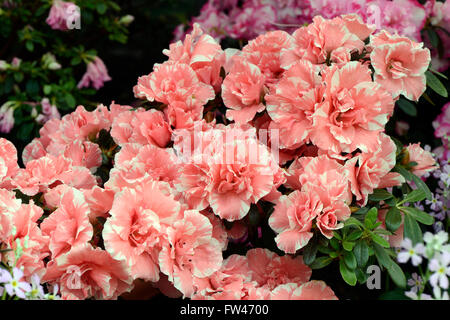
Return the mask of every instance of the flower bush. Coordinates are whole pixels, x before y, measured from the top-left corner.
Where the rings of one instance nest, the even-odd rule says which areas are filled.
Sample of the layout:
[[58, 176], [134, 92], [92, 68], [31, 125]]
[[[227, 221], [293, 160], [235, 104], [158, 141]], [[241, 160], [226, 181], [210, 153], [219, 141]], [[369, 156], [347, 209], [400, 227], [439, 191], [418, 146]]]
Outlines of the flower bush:
[[[240, 50], [223, 48], [196, 23], [184, 40], [173, 43], [163, 53], [169, 58], [138, 79], [133, 91], [142, 102], [138, 108], [114, 103], [88, 111], [80, 104], [73, 113], [48, 120], [22, 154], [23, 167], [19, 167], [16, 148], [7, 139], [0, 139], [0, 236], [5, 296], [28, 297], [46, 297], [39, 282], [47, 286], [48, 294], [65, 299], [114, 299], [128, 295], [143, 280], [167, 296], [197, 299], [269, 299], [326, 300], [339, 298], [338, 287], [317, 277], [313, 270], [338, 268], [343, 285], [354, 286], [367, 280], [367, 266], [376, 264], [387, 271], [392, 282], [401, 289], [407, 286], [405, 273], [395, 261], [395, 249], [402, 244], [408, 248], [421, 242], [421, 227], [436, 222], [433, 216], [415, 207], [414, 203], [434, 198], [424, 179], [440, 166], [431, 153], [417, 144], [405, 145], [385, 133], [385, 127], [393, 115], [397, 101], [417, 101], [429, 86], [435, 89], [443, 85], [430, 69], [431, 51], [412, 39], [367, 25], [358, 15], [347, 14], [329, 19], [317, 15], [309, 25], [301, 27], [292, 33], [276, 30], [259, 35]], [[430, 277], [434, 287], [437, 279], [445, 284], [446, 274]], [[439, 129], [446, 118], [446, 113], [435, 120]], [[436, 271], [436, 262], [431, 262], [430, 271]], [[437, 129], [437, 135], [446, 136], [447, 132]], [[401, 253], [398, 262], [406, 262]]]
[[99, 0], [91, 1], [80, 0], [71, 2], [58, 0], [51, 1], [3, 1], [0, 5], [0, 44], [0, 133], [9, 133], [18, 140], [28, 142], [29, 136], [35, 136], [42, 124], [51, 119], [60, 118], [61, 114], [73, 111], [78, 103], [90, 105], [97, 90], [103, 87], [104, 83], [111, 80], [107, 68], [101, 58], [101, 43], [92, 36], [93, 27], [98, 35], [103, 34], [108, 40], [124, 44], [127, 40], [127, 26], [133, 19], [132, 15], [118, 16], [120, 9], [116, 2]]

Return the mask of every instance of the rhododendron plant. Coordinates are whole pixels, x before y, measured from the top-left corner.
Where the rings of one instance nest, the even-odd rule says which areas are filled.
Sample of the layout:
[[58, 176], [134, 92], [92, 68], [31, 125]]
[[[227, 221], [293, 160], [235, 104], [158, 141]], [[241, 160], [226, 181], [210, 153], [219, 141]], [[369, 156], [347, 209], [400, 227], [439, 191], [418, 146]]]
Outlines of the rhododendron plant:
[[[223, 50], [215, 38], [196, 24], [184, 40], [173, 43], [164, 53], [169, 58], [138, 79], [132, 91], [142, 103], [135, 107], [113, 103], [89, 111], [80, 104], [73, 113], [48, 120], [40, 130], [40, 136], [27, 145], [22, 153], [23, 166], [19, 166], [15, 147], [5, 139], [0, 139], [0, 239], [3, 262], [23, 282], [37, 281], [57, 288], [62, 299], [114, 299], [130, 295], [140, 283], [149, 283], [152, 289], [170, 296], [197, 299], [254, 299], [331, 300], [339, 298], [339, 286], [322, 281], [312, 270], [338, 264], [344, 282], [352, 286], [366, 281], [366, 265], [370, 262], [384, 268], [399, 288], [407, 284], [404, 273], [392, 258], [394, 252], [389, 242], [394, 237], [416, 237], [421, 224], [432, 225], [433, 217], [414, 207], [412, 203], [433, 197], [423, 179], [438, 167], [432, 154], [416, 144], [404, 145], [384, 132], [399, 97], [417, 101], [426, 89], [428, 69], [431, 59], [429, 50], [413, 40], [368, 25], [356, 15], [343, 15], [332, 19], [316, 16], [309, 25], [300, 27], [292, 33], [276, 30], [260, 35], [239, 50]], [[238, 18], [243, 27], [255, 17], [246, 5]], [[104, 81], [107, 75], [98, 60], [88, 73], [101, 72]], [[260, 6], [261, 11], [269, 17], [274, 13]], [[446, 123], [444, 114], [435, 121]], [[24, 283], [18, 296], [29, 287]], [[445, 135], [444, 130], [437, 130], [437, 136]]]

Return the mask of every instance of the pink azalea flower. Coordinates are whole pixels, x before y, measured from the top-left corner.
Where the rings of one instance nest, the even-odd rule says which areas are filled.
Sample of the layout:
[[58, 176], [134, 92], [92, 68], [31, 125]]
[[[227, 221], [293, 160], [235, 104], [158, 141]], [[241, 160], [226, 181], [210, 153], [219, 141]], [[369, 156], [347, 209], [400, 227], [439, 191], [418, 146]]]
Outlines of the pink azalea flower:
[[291, 283], [279, 286], [272, 291], [271, 295], [271, 299], [274, 300], [338, 300], [334, 293], [332, 289], [326, 285], [323, 281], [312, 280], [301, 285]]
[[89, 221], [89, 208], [81, 192], [73, 188], [68, 188], [61, 196], [58, 208], [48, 217], [42, 222], [41, 227], [42, 232], [50, 238], [49, 248], [52, 254], [52, 259], [55, 259], [59, 256], [69, 251], [73, 246], [82, 245], [90, 241], [93, 235], [93, 228]]
[[77, 6], [73, 3], [64, 1], [57, 0], [53, 0], [52, 6], [50, 10], [49, 15], [46, 20], [46, 23], [51, 26], [52, 29], [65, 31], [69, 29], [70, 23], [80, 19], [80, 13]]
[[439, 167], [430, 152], [425, 150], [421, 148], [419, 143], [414, 144], [409, 144], [406, 148], [408, 152], [409, 158], [409, 162], [416, 162], [417, 164], [412, 167], [412, 172], [416, 175], [420, 177], [438, 168]]
[[4, 138], [0, 138], [0, 188], [12, 189], [11, 180], [19, 170], [19, 167], [17, 163], [18, 160], [17, 155], [17, 151], [13, 144]]
[[274, 211], [270, 217], [269, 222], [270, 227], [278, 234], [275, 239], [278, 247], [287, 253], [293, 254], [306, 245], [313, 235], [311, 229], [313, 220], [321, 213], [323, 206], [318, 195], [310, 192], [303, 192], [298, 190], [286, 196], [284, 194], [279, 200]]
[[159, 257], [159, 264], [161, 271], [168, 276], [169, 280], [173, 282], [174, 286], [187, 297], [191, 296], [194, 291], [193, 277], [204, 278], [210, 276], [219, 269], [222, 264], [222, 247], [218, 241], [212, 235], [213, 229], [211, 223], [207, 218], [196, 211], [185, 211], [183, 216], [166, 229], [167, 241], [163, 245]]
[[372, 82], [369, 69], [358, 62], [352, 61], [339, 68], [335, 66], [330, 67], [323, 76], [326, 86], [324, 101], [316, 108], [313, 118], [314, 127], [311, 131], [311, 141], [321, 149], [328, 150], [336, 154], [343, 152], [351, 153], [358, 148], [364, 152], [373, 151], [378, 145], [378, 136], [383, 130], [394, 109], [394, 103], [390, 95], [376, 83]]
[[221, 268], [210, 276], [205, 278], [194, 278], [194, 285], [196, 289], [195, 293], [191, 298], [194, 300], [200, 299], [223, 300], [240, 300], [246, 296], [248, 288], [248, 283], [250, 279], [250, 271], [248, 266], [246, 256], [232, 255], [223, 261]]
[[293, 33], [294, 43], [293, 49], [284, 51], [282, 53], [281, 59], [283, 67], [287, 68], [298, 60], [303, 59], [308, 60], [314, 64], [321, 64], [326, 62], [328, 56], [335, 50], [339, 48], [344, 48], [349, 52], [361, 52], [365, 44], [354, 34], [349, 31], [343, 19], [339, 17], [328, 21], [320, 16], [315, 16], [312, 23], [306, 27], [302, 27], [298, 29]]
[[269, 94], [265, 96], [268, 113], [274, 122], [270, 124], [270, 129], [279, 129], [280, 147], [285, 148], [293, 149], [297, 148], [306, 142], [309, 137], [313, 122], [312, 115], [314, 114], [316, 104], [321, 101], [323, 89], [319, 88], [319, 83], [320, 79], [313, 66], [309, 61], [303, 60], [290, 67], [285, 73], [277, 85], [272, 87]]
[[215, 97], [213, 88], [209, 85], [205, 84], [199, 80], [197, 75], [190, 65], [183, 63], [175, 63], [169, 61], [159, 65], [155, 65], [153, 72], [146, 76], [139, 77], [138, 84], [133, 88], [136, 98], [145, 98], [150, 101], [157, 101], [165, 104], [169, 104], [173, 101], [182, 101], [186, 102], [188, 98], [192, 98], [199, 104], [203, 106], [210, 100]]
[[93, 60], [87, 64], [87, 70], [80, 81], [77, 86], [79, 89], [91, 86], [98, 90], [99, 89], [104, 86], [104, 83], [111, 80], [111, 78], [108, 73], [108, 71], [103, 61], [96, 55]]
[[242, 54], [246, 61], [257, 66], [265, 77], [265, 83], [268, 84], [276, 82], [278, 78], [283, 74], [284, 69], [281, 68], [281, 54], [282, 50], [288, 50], [292, 48], [293, 44], [293, 39], [288, 33], [280, 30], [265, 33], [250, 41], [242, 50]]
[[259, 286], [266, 289], [271, 290], [275, 289], [279, 285], [290, 283], [296, 283], [301, 284], [306, 282], [310, 279], [311, 273], [311, 269], [303, 263], [302, 257], [300, 256], [293, 258], [289, 256], [280, 256], [266, 249], [259, 248], [249, 250], [246, 255], [251, 276], [251, 280], [256, 281]]
[[425, 73], [430, 63], [430, 52], [428, 48], [423, 48], [423, 44], [414, 42], [407, 38], [396, 35], [392, 35], [385, 31], [371, 37], [371, 43], [373, 50], [370, 55], [372, 65], [375, 70], [375, 81], [379, 83], [396, 98], [401, 94], [411, 100], [417, 101], [426, 88], [426, 82]]
[[61, 291], [61, 297], [66, 300], [81, 300], [91, 298], [108, 300], [117, 298], [120, 294], [131, 291], [132, 285], [132, 280], [129, 275], [126, 268], [122, 262], [115, 260], [105, 251], [98, 248], [94, 249], [88, 244], [75, 247], [67, 253], [57, 258], [54, 263], [48, 266], [42, 281], [58, 284]]
[[132, 188], [142, 182], [150, 180], [167, 182], [173, 187], [178, 178], [181, 168], [177, 158], [172, 149], [163, 149], [150, 145], [142, 146], [138, 144], [129, 143], [124, 145], [119, 153], [116, 154], [115, 161], [115, 167], [110, 172], [110, 178], [105, 184], [106, 188], [118, 191], [126, 187]]
[[208, 34], [204, 34], [198, 23], [194, 23], [193, 31], [187, 35], [183, 42], [179, 41], [171, 44], [168, 50], [167, 49], [162, 52], [168, 57], [170, 62], [187, 64], [194, 70], [197, 75], [199, 80], [204, 83], [213, 87], [217, 92], [219, 89], [223, 79], [220, 77], [221, 68], [225, 61], [225, 55], [219, 44], [214, 40], [212, 36]]
[[372, 193], [374, 189], [379, 188], [391, 187], [399, 185], [405, 181], [400, 174], [394, 172], [390, 172], [396, 163], [396, 145], [386, 134], [381, 133], [379, 137], [380, 142], [379, 147], [376, 151], [367, 153], [360, 153], [355, 157], [346, 162], [345, 166], [349, 169], [349, 177], [353, 194], [356, 196], [356, 199], [361, 206], [366, 206], [368, 199], [368, 195]]
[[261, 100], [261, 97], [264, 92], [264, 82], [265, 78], [260, 69], [255, 65], [237, 56], [229, 73], [224, 80], [222, 87], [222, 98], [226, 107], [229, 108], [226, 113], [227, 118], [240, 124], [244, 124], [252, 120], [257, 112], [262, 112], [265, 108]]
[[133, 279], [141, 278], [150, 281], [159, 281], [159, 268], [158, 257], [168, 236], [166, 229], [182, 216], [180, 212], [181, 208], [179, 203], [175, 201], [168, 186], [161, 182], [152, 181], [132, 189], [126, 188], [115, 196], [110, 213], [111, 217], [107, 219], [102, 233], [106, 249], [113, 258], [125, 261], [130, 270]]
[[[38, 226], [38, 221], [43, 214], [43, 210], [31, 201], [30, 204], [22, 204], [17, 206], [18, 202], [13, 200], [14, 211], [10, 210], [11, 218], [11, 227], [9, 235], [4, 241], [5, 247], [14, 250], [2, 254], [2, 258], [3, 262], [17, 267], [23, 270], [25, 278], [29, 280], [33, 274], [43, 275], [44, 269], [44, 258], [49, 256], [48, 248], [49, 238], [43, 234]], [[16, 260], [14, 252], [20, 246], [23, 252], [21, 256]], [[11, 202], [11, 197], [8, 201]]]

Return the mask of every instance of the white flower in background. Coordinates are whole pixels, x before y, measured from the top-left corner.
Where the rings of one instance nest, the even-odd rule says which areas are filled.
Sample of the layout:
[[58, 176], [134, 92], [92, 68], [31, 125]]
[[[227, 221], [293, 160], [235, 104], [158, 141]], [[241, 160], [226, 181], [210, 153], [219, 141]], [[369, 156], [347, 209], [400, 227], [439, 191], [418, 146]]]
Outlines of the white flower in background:
[[450, 245], [445, 243], [449, 242], [448, 241], [448, 235], [445, 231], [441, 231], [436, 234], [432, 234], [431, 232], [426, 232], [423, 237], [424, 240], [426, 244], [426, 248], [425, 250], [426, 256], [430, 259], [434, 257], [435, 253], [444, 252], [450, 253]]
[[431, 260], [428, 267], [431, 272], [435, 272], [429, 277], [430, 284], [434, 287], [438, 286], [446, 290], [449, 286], [448, 277], [446, 277], [450, 275], [450, 254], [446, 252], [443, 253], [435, 255], [437, 256]]
[[423, 244], [421, 243], [416, 244], [416, 246], [413, 246], [412, 241], [409, 239], [404, 239], [402, 243], [402, 248], [403, 250], [398, 254], [397, 259], [400, 263], [406, 263], [411, 257], [411, 261], [414, 266], [415, 266], [419, 265], [422, 261], [422, 256], [425, 252], [425, 248]]

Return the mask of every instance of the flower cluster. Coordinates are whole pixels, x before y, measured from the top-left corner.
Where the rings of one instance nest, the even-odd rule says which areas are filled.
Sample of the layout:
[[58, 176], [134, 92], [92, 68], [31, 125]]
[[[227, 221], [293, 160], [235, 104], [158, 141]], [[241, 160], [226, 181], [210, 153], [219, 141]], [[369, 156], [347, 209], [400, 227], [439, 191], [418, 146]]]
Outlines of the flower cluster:
[[[266, 32], [280, 29], [290, 32], [300, 26], [310, 22], [314, 16], [320, 15], [325, 18], [330, 19], [346, 14], [358, 14], [364, 22], [374, 26], [377, 31], [386, 30], [393, 34], [398, 34], [416, 41], [427, 41], [427, 47], [438, 47], [430, 38], [422, 38], [421, 31], [426, 29], [441, 41], [444, 49], [438, 55], [438, 50], [433, 50], [433, 66], [440, 71], [446, 70], [448, 66], [448, 48], [450, 44], [450, 39], [446, 30], [450, 30], [450, 2], [428, 1], [423, 5], [415, 0], [328, 0], [310, 1], [288, 0], [279, 1], [265, 0], [243, 0], [242, 5], [237, 1], [225, 1], [209, 0], [202, 8], [199, 16], [192, 18], [191, 26], [197, 23], [218, 41], [228, 38], [243, 40], [249, 40]], [[185, 25], [179, 25], [175, 31], [175, 40], [181, 40], [191, 29], [185, 31]]]
[[[411, 290], [404, 294], [412, 299], [419, 300], [449, 300], [449, 282], [448, 278], [450, 275], [450, 245], [448, 241], [448, 233], [441, 231], [435, 234], [428, 232], [425, 233], [423, 238], [424, 242], [413, 244], [410, 239], [405, 239], [402, 244], [402, 249], [398, 254], [397, 258], [400, 263], [406, 263], [411, 259], [412, 266], [418, 266], [422, 264], [424, 260], [428, 260], [427, 267], [424, 274], [418, 275], [416, 272], [408, 282]], [[431, 295], [423, 292], [429, 287], [434, 295]]]
[[[73, 113], [47, 121], [36, 138], [22, 151], [23, 168], [18, 167], [16, 150], [9, 141], [0, 138], [0, 239], [3, 263], [23, 271], [20, 281], [28, 281], [35, 274], [44, 282], [59, 287], [63, 299], [114, 299], [132, 290], [134, 281], [145, 280], [171, 295], [199, 299], [336, 299], [334, 292], [324, 282], [310, 280], [311, 270], [297, 253], [315, 236], [329, 240], [351, 215], [351, 206], [365, 207], [375, 189], [398, 186], [404, 182], [403, 176], [391, 170], [396, 166], [397, 146], [383, 130], [400, 95], [416, 101], [425, 89], [424, 73], [430, 62], [429, 50], [406, 38], [383, 31], [376, 33], [355, 14], [329, 19], [318, 17], [292, 34], [277, 30], [259, 36], [240, 50], [223, 50], [216, 40], [195, 24], [192, 33], [164, 50], [169, 60], [155, 65], [152, 72], [139, 78], [133, 90], [136, 97], [146, 101], [137, 108], [113, 103], [108, 107], [101, 105], [91, 112], [79, 105]], [[419, 146], [410, 146], [411, 170], [421, 175], [434, 169], [434, 164]], [[254, 245], [262, 236], [271, 238], [280, 251], [273, 252]], [[226, 253], [230, 243], [250, 247], [244, 255]], [[19, 246], [23, 252], [19, 258], [14, 253]]]

